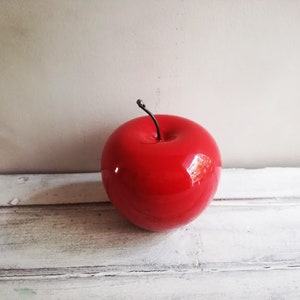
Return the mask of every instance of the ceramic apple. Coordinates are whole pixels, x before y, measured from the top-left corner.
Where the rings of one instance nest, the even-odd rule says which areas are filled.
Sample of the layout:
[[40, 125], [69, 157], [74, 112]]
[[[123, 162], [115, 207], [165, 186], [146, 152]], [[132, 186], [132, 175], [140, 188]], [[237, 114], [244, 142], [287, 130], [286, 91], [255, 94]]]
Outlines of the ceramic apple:
[[125, 123], [115, 130], [108, 139], [104, 147], [101, 160], [101, 167], [103, 183], [109, 198], [118, 211], [133, 224], [151, 231], [166, 231], [187, 224], [197, 217], [207, 206], [213, 198], [218, 185], [221, 169], [221, 160], [218, 146], [210, 134], [200, 125], [186, 118], [170, 115], [154, 115], [148, 111], [142, 101], [138, 99], [137, 103], [149, 116], [138, 117]]

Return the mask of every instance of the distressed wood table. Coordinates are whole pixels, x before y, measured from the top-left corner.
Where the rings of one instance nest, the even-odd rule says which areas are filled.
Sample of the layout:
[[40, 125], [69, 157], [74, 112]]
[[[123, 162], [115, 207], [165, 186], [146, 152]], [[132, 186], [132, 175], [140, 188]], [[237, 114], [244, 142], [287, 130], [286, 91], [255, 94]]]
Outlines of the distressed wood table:
[[47, 175], [0, 175], [0, 299], [207, 299], [300, 299], [300, 168], [268, 168], [254, 170], [228, 169], [223, 170], [221, 183], [215, 199], [206, 211], [188, 226], [166, 233], [152, 233], [136, 228], [121, 217], [107, 200], [99, 173]]

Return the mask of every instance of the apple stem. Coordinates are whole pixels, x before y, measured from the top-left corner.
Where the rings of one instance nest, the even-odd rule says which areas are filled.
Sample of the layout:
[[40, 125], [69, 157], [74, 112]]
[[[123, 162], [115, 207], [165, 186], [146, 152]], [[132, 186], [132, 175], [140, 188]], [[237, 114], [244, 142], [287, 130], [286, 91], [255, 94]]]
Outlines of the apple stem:
[[160, 141], [162, 140], [159, 125], [155, 117], [146, 107], [146, 106], [141, 99], [138, 99], [136, 102], [138, 106], [148, 114], [152, 119], [155, 125], [157, 133], [157, 140]]

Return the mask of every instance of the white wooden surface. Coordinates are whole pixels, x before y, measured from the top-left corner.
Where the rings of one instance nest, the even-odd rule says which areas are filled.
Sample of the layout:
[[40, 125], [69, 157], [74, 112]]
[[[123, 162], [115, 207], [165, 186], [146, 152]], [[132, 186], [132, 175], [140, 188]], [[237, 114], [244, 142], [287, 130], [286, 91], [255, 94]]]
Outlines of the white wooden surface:
[[136, 228], [121, 217], [108, 202], [102, 187], [99, 174], [27, 175], [1, 175], [0, 182], [0, 299], [189, 299], [300, 299], [300, 168], [268, 168], [256, 170], [228, 169], [223, 172], [222, 180], [216, 199], [202, 215], [189, 225], [167, 233], [152, 233]]

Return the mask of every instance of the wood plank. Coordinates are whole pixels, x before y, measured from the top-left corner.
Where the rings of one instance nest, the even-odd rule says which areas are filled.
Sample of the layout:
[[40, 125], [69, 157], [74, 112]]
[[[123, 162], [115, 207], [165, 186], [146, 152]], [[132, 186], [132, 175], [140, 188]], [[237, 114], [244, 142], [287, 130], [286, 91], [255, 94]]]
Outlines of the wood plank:
[[10, 175], [0, 175], [0, 206], [52, 204], [75, 203], [98, 202], [107, 202], [109, 201], [106, 195], [101, 179], [101, 173], [74, 173], [72, 174], [32, 174]]
[[216, 194], [216, 199], [244, 199], [267, 198], [285, 198], [300, 197], [300, 168], [264, 168], [262, 169], [225, 169], [223, 172], [219, 188]]
[[198, 218], [188, 226], [166, 233], [152, 233], [139, 229], [128, 223], [116, 212], [110, 204], [93, 204], [46, 206], [1, 207], [0, 212], [0, 277], [15, 276], [24, 269], [52, 268], [52, 272], [61, 272], [63, 268], [81, 268], [96, 267], [104, 273], [122, 270], [126, 272], [139, 271], [167, 270], [177, 268], [184, 270], [195, 269], [218, 270], [231, 268], [243, 270], [276, 266], [283, 267], [300, 265], [300, 199], [288, 203], [284, 200], [279, 199], [276, 205], [271, 205], [267, 199], [245, 205], [243, 201], [232, 201], [230, 206], [227, 201], [216, 201]]
[[[0, 206], [21, 205], [58, 204], [67, 203], [107, 202], [108, 198], [104, 190], [100, 173], [84, 173], [80, 174], [51, 174], [17, 175], [0, 175]], [[215, 199], [245, 199], [290, 197], [300, 197], [300, 168], [266, 168], [262, 169], [223, 169], [221, 180]]]
[[81, 299], [122, 299], [126, 300], [143, 299], [180, 299], [233, 300], [258, 299], [263, 300], [296, 300], [300, 299], [300, 283], [299, 285], [300, 272], [299, 268], [292, 270], [271, 270], [246, 272], [242, 271], [218, 272], [187, 272], [135, 273], [119, 276], [91, 276], [84, 278], [45, 278], [33, 279], [29, 278], [0, 281], [0, 295], [1, 299], [9, 300], [22, 299], [44, 299], [49, 300], [56, 299]]

